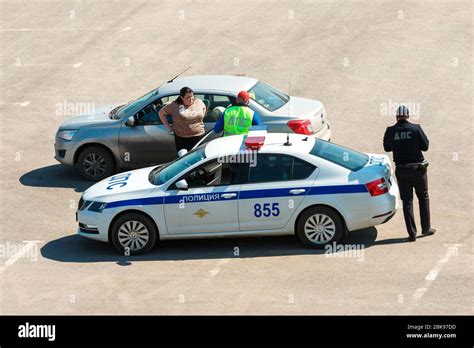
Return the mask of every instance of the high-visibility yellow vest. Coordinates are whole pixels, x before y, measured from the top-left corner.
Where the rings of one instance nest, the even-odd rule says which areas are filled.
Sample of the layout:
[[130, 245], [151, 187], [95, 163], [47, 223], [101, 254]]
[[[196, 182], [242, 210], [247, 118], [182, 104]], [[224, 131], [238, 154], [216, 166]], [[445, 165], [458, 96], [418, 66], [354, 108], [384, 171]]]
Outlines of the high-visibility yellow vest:
[[241, 134], [245, 134], [249, 132], [252, 123], [254, 112], [253, 110], [246, 106], [233, 106], [226, 109], [224, 115], [224, 131], [223, 136], [237, 135]]

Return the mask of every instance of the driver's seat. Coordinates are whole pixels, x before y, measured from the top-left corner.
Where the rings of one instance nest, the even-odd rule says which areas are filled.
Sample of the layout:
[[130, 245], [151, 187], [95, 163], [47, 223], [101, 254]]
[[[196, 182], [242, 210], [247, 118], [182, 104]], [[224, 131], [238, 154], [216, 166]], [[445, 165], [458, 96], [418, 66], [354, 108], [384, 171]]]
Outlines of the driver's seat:
[[210, 107], [210, 103], [209, 99], [204, 99], [202, 100], [206, 107], [206, 109], [208, 112]]

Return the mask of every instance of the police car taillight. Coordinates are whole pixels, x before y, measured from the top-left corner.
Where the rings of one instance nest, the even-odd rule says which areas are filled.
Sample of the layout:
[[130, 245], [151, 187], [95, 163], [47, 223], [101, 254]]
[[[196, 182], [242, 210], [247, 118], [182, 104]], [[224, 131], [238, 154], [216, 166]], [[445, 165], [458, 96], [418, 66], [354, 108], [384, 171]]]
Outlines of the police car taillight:
[[312, 135], [314, 133], [309, 119], [305, 119], [307, 120], [291, 120], [287, 122], [288, 127], [295, 133], [300, 134], [308, 135]]
[[366, 184], [367, 189], [369, 192], [371, 196], [376, 196], [381, 195], [388, 192], [389, 190], [384, 178], [381, 178]]

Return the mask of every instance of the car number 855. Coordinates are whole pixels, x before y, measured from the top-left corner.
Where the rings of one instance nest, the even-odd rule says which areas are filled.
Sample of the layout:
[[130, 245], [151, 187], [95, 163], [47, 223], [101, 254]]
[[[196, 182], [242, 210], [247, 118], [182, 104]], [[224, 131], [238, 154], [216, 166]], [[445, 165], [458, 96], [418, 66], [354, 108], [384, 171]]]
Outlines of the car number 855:
[[279, 203], [264, 203], [263, 205], [261, 204], [255, 204], [254, 207], [254, 216], [258, 218], [262, 217], [277, 216], [280, 214]]

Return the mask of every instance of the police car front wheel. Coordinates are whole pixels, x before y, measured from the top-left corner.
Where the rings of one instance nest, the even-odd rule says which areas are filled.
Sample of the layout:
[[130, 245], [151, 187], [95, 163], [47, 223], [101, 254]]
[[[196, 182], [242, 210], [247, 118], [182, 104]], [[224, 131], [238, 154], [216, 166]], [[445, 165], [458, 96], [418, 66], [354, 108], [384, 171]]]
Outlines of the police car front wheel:
[[344, 225], [339, 215], [332, 209], [328, 207], [313, 207], [306, 210], [299, 218], [296, 231], [299, 238], [304, 244], [316, 248], [321, 248], [328, 244], [339, 241], [344, 233]]
[[144, 215], [137, 213], [127, 213], [115, 221], [112, 228], [111, 235], [112, 243], [119, 252], [126, 255], [134, 255], [146, 253], [152, 249], [155, 244], [157, 236], [157, 231], [155, 226], [151, 219]]

